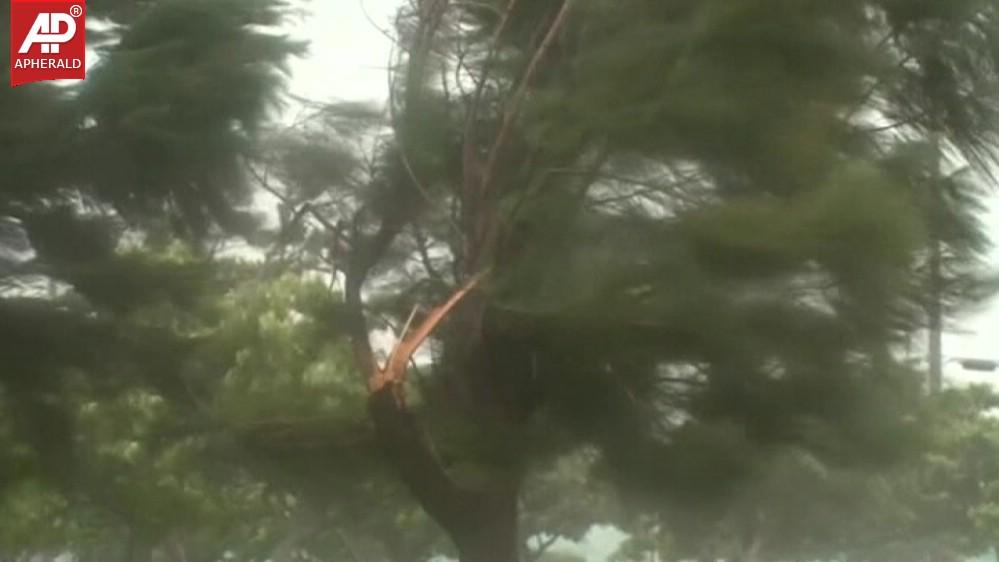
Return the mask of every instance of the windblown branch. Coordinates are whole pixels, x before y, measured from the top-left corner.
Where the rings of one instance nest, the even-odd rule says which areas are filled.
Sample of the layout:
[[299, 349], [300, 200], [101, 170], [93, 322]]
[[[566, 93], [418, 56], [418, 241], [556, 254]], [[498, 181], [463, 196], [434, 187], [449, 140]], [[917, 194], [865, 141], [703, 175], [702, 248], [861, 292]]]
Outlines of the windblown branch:
[[[487, 216], [486, 210], [491, 197], [499, 161], [509, 142], [514, 123], [540, 66], [563, 28], [573, 5], [573, 0], [565, 0], [528, 64], [516, 90], [504, 109], [499, 130], [488, 152], [485, 164], [481, 168], [475, 153], [474, 128], [468, 128], [474, 121], [472, 114], [466, 125], [464, 156], [464, 175], [463, 212], [466, 218], [465, 225], [466, 244], [463, 257], [466, 271], [475, 271], [479, 266], [477, 260], [483, 253], [484, 247], [495, 230], [495, 215]], [[505, 17], [509, 17], [509, 11], [515, 5], [511, 2]], [[496, 31], [501, 32], [506, 22]], [[471, 110], [476, 110], [476, 102]]]
[[502, 15], [499, 23], [491, 39], [490, 50], [484, 62], [480, 75], [476, 81], [472, 102], [466, 117], [465, 130], [465, 144], [464, 149], [466, 160], [465, 165], [469, 164], [468, 158], [474, 155], [475, 125], [483, 99], [486, 83], [499, 50], [499, 41], [507, 26], [512, 13], [516, 6], [518, 0], [509, 0], [507, 6]]
[[489, 153], [483, 173], [481, 184], [481, 194], [483, 198], [487, 197], [494, 179], [495, 172], [499, 159], [509, 140], [513, 123], [520, 111], [523, 102], [531, 85], [539, 67], [564, 26], [573, 5], [573, 0], [564, 0], [562, 6], [528, 65], [517, 89], [504, 112], [499, 132]]

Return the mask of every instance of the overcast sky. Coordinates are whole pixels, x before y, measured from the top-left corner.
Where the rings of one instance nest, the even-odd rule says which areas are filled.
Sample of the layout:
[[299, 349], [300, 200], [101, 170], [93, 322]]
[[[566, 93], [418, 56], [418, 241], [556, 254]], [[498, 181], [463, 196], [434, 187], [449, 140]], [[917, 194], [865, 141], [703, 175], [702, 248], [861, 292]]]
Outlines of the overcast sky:
[[294, 80], [292, 87], [293, 93], [319, 101], [344, 100], [360, 100], [383, 101], [387, 96], [387, 64], [393, 45], [386, 35], [391, 30], [391, 19], [401, 0], [308, 0], [303, 3], [311, 14], [303, 18], [294, 36], [309, 41], [310, 49], [308, 57], [296, 60], [292, 67]]
[[[310, 55], [294, 62], [292, 91], [297, 95], [320, 101], [347, 100], [368, 100], [378, 102], [386, 100], [387, 82], [386, 69], [393, 43], [384, 35], [391, 29], [391, 19], [401, 0], [310, 0], [307, 4], [310, 15], [303, 17], [294, 35], [310, 42]], [[999, 359], [999, 300], [954, 322], [961, 333], [946, 334], [944, 343], [945, 356], [949, 358], [968, 357]], [[946, 366], [948, 379], [964, 382], [999, 380], [999, 374], [965, 373], [953, 362]], [[990, 210], [985, 219], [995, 241], [999, 239], [999, 195], [991, 201]], [[999, 269], [999, 249], [992, 253], [991, 263]]]

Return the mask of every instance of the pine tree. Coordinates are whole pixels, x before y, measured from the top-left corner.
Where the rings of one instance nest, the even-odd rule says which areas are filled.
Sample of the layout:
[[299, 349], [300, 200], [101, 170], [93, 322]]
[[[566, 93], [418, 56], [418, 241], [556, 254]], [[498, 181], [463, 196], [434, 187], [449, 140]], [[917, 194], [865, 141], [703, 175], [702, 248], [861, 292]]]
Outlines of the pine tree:
[[[888, 462], [912, 447], [916, 437], [905, 421], [918, 397], [914, 374], [895, 361], [895, 353], [919, 325], [925, 292], [914, 279], [931, 246], [944, 237], [932, 217], [946, 212], [948, 254], [963, 265], [980, 255], [981, 231], [973, 217], [974, 191], [952, 190], [953, 206], [920, 199], [921, 170], [940, 168], [933, 154], [906, 160], [907, 147], [941, 136], [948, 155], [982, 177], [995, 153], [989, 85], [995, 76], [995, 9], [988, 3], [739, 1], [460, 3], [419, 0], [400, 10], [388, 123], [373, 122], [376, 150], [317, 190], [293, 181], [349, 149], [367, 117], [355, 107], [332, 107], [307, 133], [328, 139], [327, 157], [304, 158], [280, 146], [271, 161], [285, 185], [269, 185], [311, 239], [337, 240], [322, 255], [344, 280], [344, 297], [357, 368], [366, 380], [370, 415], [389, 462], [422, 505], [453, 539], [463, 562], [504, 562], [517, 559], [517, 501], [526, 467], [539, 449], [552, 452], [582, 441], [599, 447], [608, 473], [641, 499], [666, 498], [681, 505], [730, 492], [763, 465], [769, 449], [795, 446], [839, 464]], [[381, 363], [368, 336], [388, 312], [401, 342]], [[407, 376], [413, 353], [430, 336], [433, 362], [418, 383]], [[972, 279], [955, 264], [961, 282]]]
[[[82, 372], [112, 395], [133, 376], [129, 385], [155, 385], [172, 398], [185, 396], [166, 359], [176, 350], [168, 340], [137, 341], [121, 330], [121, 318], [138, 307], [165, 298], [182, 302], [207, 275], [204, 266], [152, 259], [130, 251], [145, 242], [163, 249], [179, 238], [206, 245], [210, 234], [246, 232], [247, 212], [238, 205], [251, 194], [239, 168], [277, 95], [284, 61], [302, 47], [262, 28], [280, 23], [284, 9], [281, 3], [167, 0], [147, 3], [93, 2], [87, 15], [109, 24], [91, 34], [101, 58], [85, 82], [71, 85], [36, 83], [0, 92], [0, 138], [4, 176], [0, 181], [0, 364], [0, 386], [11, 460], [0, 483], [0, 492], [25, 480], [42, 481], [71, 496], [85, 487], [86, 474], [77, 455], [74, 407], [68, 390]], [[121, 364], [144, 365], [143, 369], [123, 370]]]

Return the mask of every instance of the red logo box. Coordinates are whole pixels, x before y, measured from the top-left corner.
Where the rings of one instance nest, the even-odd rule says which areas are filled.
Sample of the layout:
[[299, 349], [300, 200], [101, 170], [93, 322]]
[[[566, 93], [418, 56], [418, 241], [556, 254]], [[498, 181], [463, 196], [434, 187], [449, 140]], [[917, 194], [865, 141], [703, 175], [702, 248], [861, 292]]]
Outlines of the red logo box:
[[85, 78], [85, 54], [86, 50], [85, 25], [85, 0], [11, 0], [10, 57], [10, 74], [12, 87], [37, 81]]

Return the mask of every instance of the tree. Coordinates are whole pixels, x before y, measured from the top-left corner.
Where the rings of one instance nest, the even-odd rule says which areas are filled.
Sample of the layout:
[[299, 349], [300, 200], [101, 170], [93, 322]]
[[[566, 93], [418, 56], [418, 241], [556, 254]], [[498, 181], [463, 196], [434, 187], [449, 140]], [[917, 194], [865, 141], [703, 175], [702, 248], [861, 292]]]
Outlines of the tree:
[[837, 559], [859, 561], [923, 560], [932, 557], [957, 561], [980, 555], [994, 547], [995, 535], [993, 520], [996, 481], [995, 458], [996, 421], [990, 413], [996, 404], [993, 390], [974, 386], [966, 390], [951, 389], [935, 397], [920, 424], [926, 428], [924, 440], [905, 462], [893, 467], [844, 467], [829, 463], [802, 449], [777, 452], [735, 493], [722, 502], [706, 502], [696, 506], [662, 503], [652, 519], [625, 522], [633, 537], [623, 545], [616, 556], [622, 560], [642, 560], [652, 556], [665, 560], [822, 560]]
[[[5, 176], [0, 182], [0, 363], [5, 364], [0, 377], [5, 432], [0, 499], [24, 519], [25, 536], [41, 544], [54, 535], [66, 537], [68, 520], [56, 517], [56, 528], [44, 529], [54, 515], [72, 507], [77, 514], [98, 513], [90, 521], [108, 538], [117, 523], [100, 519], [113, 507], [92, 478], [79, 424], [81, 387], [100, 396], [100, 411], [111, 416], [125, 395], [156, 397], [155, 389], [172, 402], [183, 402], [186, 394], [169, 361], [178, 348], [157, 329], [133, 334], [124, 329], [128, 316], [149, 303], [183, 302], [207, 274], [203, 265], [158, 259], [129, 250], [144, 244], [162, 249], [181, 237], [206, 249], [208, 234], [246, 230], [247, 213], [237, 208], [252, 193], [238, 170], [280, 89], [284, 59], [301, 51], [301, 46], [268, 32], [285, 15], [281, 3], [167, 0], [144, 3], [97, 1], [89, 5], [88, 16], [114, 24], [92, 32], [101, 58], [85, 83], [72, 85], [32, 84], [0, 92], [0, 139]], [[27, 545], [14, 534], [3, 545]], [[140, 419], [149, 412], [132, 410], [127, 415]]]
[[[366, 559], [442, 551], [429, 517], [445, 532], [462, 562], [512, 562], [521, 555], [523, 533], [576, 534], [585, 522], [552, 521], [521, 511], [538, 498], [527, 477], [574, 451], [595, 452], [581, 470], [615, 483], [626, 508], [644, 517], [670, 508], [687, 514], [704, 547], [751, 557], [767, 547], [791, 557], [822, 550], [821, 537], [781, 537], [755, 517], [763, 507], [786, 523], [795, 503], [766, 503], [781, 478], [820, 484], [816, 497], [849, 483], [852, 470], [880, 470], [919, 449], [918, 378], [895, 358], [935, 301], [947, 257], [954, 287], [975, 285], [981, 230], [973, 219], [974, 193], [945, 177], [940, 152], [979, 178], [995, 157], [994, 101], [996, 9], [984, 0], [951, 2], [732, 0], [482, 2], [411, 1], [397, 15], [397, 56], [390, 68], [392, 98], [385, 112], [350, 104], [322, 106], [297, 130], [263, 131], [285, 60], [300, 48], [272, 32], [285, 12], [273, 2], [163, 0], [146, 4], [99, 2], [90, 12], [122, 25], [83, 87], [19, 87], [0, 98], [10, 181], [0, 187], [1, 280], [12, 288], [0, 295], [0, 360], [3, 364], [5, 486], [15, 513], [55, 513], [71, 505], [75, 517], [130, 507], [121, 518], [142, 528], [142, 553], [179, 542], [211, 559], [234, 543], [279, 557], [366, 554]], [[266, 242], [246, 207], [253, 183], [279, 201], [277, 243], [259, 268], [230, 266], [213, 252], [235, 235]], [[425, 514], [420, 516], [384, 475], [386, 464]], [[176, 436], [159, 445], [147, 429], [161, 424]], [[308, 532], [322, 525], [341, 526], [348, 538]], [[285, 269], [317, 282], [271, 281]], [[638, 518], [658, 541], [663, 521]], [[841, 512], [829, 504], [804, 529]], [[95, 526], [120, 538], [121, 530], [94, 517]], [[237, 468], [219, 488], [217, 467]], [[143, 482], [145, 472], [164, 475], [167, 484]], [[985, 524], [992, 511], [986, 502], [974, 517]], [[373, 332], [396, 342], [381, 350]], [[358, 508], [388, 499], [385, 511]], [[362, 380], [349, 385], [347, 361]], [[106, 427], [119, 416], [136, 426]], [[329, 507], [335, 498], [351, 517]]]
[[620, 509], [612, 490], [606, 482], [593, 478], [597, 458], [596, 451], [590, 448], [564, 454], [551, 461], [527, 471], [521, 498], [520, 528], [525, 550], [521, 557], [524, 562], [543, 560], [560, 539], [580, 542], [594, 525], [610, 523]]
[[[599, 447], [609, 473], [644, 498], [675, 495], [687, 483], [686, 499], [729, 493], [767, 463], [766, 449], [792, 445], [841, 465], [890, 461], [910, 448], [912, 428], [906, 421], [917, 400], [912, 373], [896, 364], [892, 353], [914, 332], [924, 294], [911, 280], [928, 247], [926, 212], [894, 157], [907, 143], [941, 135], [947, 151], [982, 173], [995, 154], [991, 93], [983, 85], [995, 75], [995, 12], [989, 3], [969, 1], [936, 8], [908, 2], [572, 2], [464, 4], [419, 0], [401, 9], [387, 123], [353, 105], [323, 109], [298, 141], [281, 138], [258, 178], [285, 207], [289, 234], [322, 247], [306, 261], [332, 268], [343, 281], [344, 308], [355, 364], [367, 385], [369, 414], [385, 455], [413, 495], [454, 541], [463, 562], [506, 562], [517, 558], [517, 501], [527, 464], [543, 442], [546, 453], [579, 441]], [[393, 327], [399, 344], [381, 361], [369, 338], [373, 329]], [[431, 363], [408, 368], [421, 344], [430, 339]], [[367, 123], [375, 148], [364, 152], [364, 129]]]
[[[154, 553], [166, 560], [219, 560], [227, 553], [243, 560], [302, 561], [354, 556], [385, 561], [424, 559], [441, 550], [439, 533], [381, 469], [344, 353], [326, 316], [336, 305], [323, 282], [270, 277], [245, 264], [216, 261], [209, 277], [189, 286], [185, 303], [158, 298], [118, 319], [118, 328], [157, 353], [171, 351], [175, 376], [189, 399], [183, 400], [126, 373], [103, 373], [126, 382], [112, 392], [87, 377], [73, 377], [63, 394], [73, 428], [76, 487], [69, 489], [29, 479], [1, 498], [0, 506], [19, 522], [0, 536], [0, 552], [72, 552], [78, 560], [148, 561]], [[154, 257], [180, 266], [198, 261], [189, 251]], [[132, 365], [105, 364], [105, 368], [131, 369]]]
[[994, 416], [997, 398], [993, 389], [984, 387], [972, 387], [963, 390], [955, 389], [946, 391], [935, 400], [929, 447], [919, 462], [882, 477], [890, 480], [890, 498], [895, 509], [907, 515], [893, 527], [873, 525], [868, 529], [882, 535], [863, 541], [870, 547], [857, 553], [857, 559], [890, 559], [901, 560], [929, 554], [938, 559], [953, 560], [982, 555], [995, 547], [997, 538], [994, 516], [996, 509], [996, 493], [999, 471], [996, 461], [997, 446], [997, 421]]

